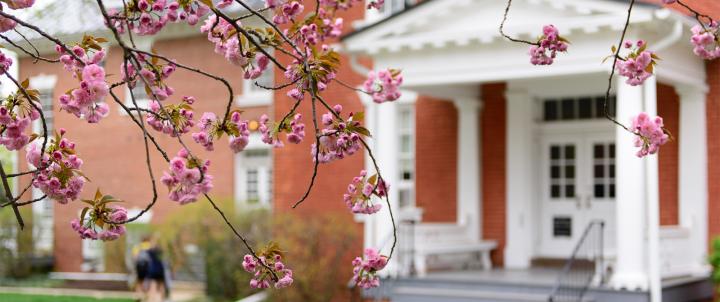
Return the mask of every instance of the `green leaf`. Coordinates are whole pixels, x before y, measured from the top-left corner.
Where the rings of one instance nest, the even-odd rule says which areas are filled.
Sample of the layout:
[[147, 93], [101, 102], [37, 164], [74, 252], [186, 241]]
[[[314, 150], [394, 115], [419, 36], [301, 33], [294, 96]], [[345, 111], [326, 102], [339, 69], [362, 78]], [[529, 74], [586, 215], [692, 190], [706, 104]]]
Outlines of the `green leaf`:
[[80, 217], [80, 223], [82, 224], [84, 223], [84, 219], [89, 209], [88, 207], [84, 207], [82, 211]]
[[212, 1], [212, 0], [199, 0], [199, 1], [207, 6], [212, 9], [213, 7], [214, 9], [214, 5]]
[[368, 183], [373, 184], [371, 185], [375, 185], [377, 181], [378, 176], [379, 175], [375, 174], [373, 175], [368, 179]]
[[364, 112], [361, 111], [353, 114], [352, 119], [354, 121], [360, 121], [358, 122], [364, 121]]

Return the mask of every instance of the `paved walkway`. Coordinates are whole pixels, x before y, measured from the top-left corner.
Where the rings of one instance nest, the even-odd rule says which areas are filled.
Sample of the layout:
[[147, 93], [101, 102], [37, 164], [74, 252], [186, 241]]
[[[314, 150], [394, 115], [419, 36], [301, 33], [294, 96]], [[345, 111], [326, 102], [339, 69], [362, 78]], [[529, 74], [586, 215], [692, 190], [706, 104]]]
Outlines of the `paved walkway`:
[[[0, 287], [0, 293], [32, 294], [37, 295], [64, 296], [80, 296], [97, 298], [99, 299], [112, 298], [140, 299], [136, 293], [128, 291], [108, 291], [98, 290], [78, 289], [56, 288], [21, 287]], [[182, 302], [189, 301], [204, 295], [203, 288], [196, 285], [187, 285], [174, 283], [174, 288], [172, 292], [170, 301], [175, 302]]]

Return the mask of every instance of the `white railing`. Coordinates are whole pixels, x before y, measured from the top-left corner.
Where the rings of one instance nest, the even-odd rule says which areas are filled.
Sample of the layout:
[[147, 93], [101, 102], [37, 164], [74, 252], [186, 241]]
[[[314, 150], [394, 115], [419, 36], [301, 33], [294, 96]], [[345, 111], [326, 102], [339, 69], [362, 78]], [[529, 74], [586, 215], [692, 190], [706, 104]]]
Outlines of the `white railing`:
[[700, 260], [693, 258], [694, 253], [688, 252], [691, 249], [695, 248], [692, 241], [690, 229], [680, 226], [662, 226], [660, 229], [660, 273], [662, 278], [670, 278], [691, 275], [697, 272], [698, 265]]

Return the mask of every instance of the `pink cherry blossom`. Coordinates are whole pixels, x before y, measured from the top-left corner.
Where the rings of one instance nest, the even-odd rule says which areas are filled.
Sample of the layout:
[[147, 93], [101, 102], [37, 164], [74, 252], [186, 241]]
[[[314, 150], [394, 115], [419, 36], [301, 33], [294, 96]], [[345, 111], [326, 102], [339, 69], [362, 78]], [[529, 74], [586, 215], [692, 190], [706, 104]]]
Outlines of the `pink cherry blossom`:
[[704, 29], [702, 25], [696, 25], [691, 29], [692, 33], [691, 42], [694, 46], [693, 51], [697, 56], [707, 60], [712, 60], [720, 57], [720, 37], [719, 39], [720, 32], [718, 22], [713, 21], [706, 25]]
[[367, 78], [363, 85], [365, 91], [371, 94], [374, 102], [379, 103], [397, 100], [402, 95], [398, 87], [402, 84], [403, 78], [399, 70], [386, 69], [388, 70], [383, 70], [376, 73], [373, 71], [369, 71]]
[[559, 35], [559, 32], [554, 25], [545, 25], [543, 28], [543, 34], [538, 41], [537, 44], [530, 47], [529, 53], [531, 57], [531, 63], [534, 65], [551, 65], [556, 57], [558, 52], [566, 52], [568, 47], [567, 41]]
[[[190, 158], [188, 153], [185, 149], [181, 149], [175, 157], [170, 162], [170, 167], [169, 171], [165, 171], [160, 181], [167, 186], [170, 191], [169, 195], [169, 199], [183, 205], [197, 201], [199, 195], [208, 193], [212, 188], [212, 176], [207, 172], [211, 161], [202, 161], [196, 158]], [[198, 170], [202, 169], [202, 174]]]
[[632, 86], [641, 85], [645, 80], [651, 76], [654, 69], [655, 61], [657, 57], [653, 52], [646, 50], [647, 45], [644, 40], [639, 40], [635, 42], [629, 40], [624, 42], [623, 48], [630, 49], [630, 53], [625, 57], [618, 58], [615, 68], [620, 75], [627, 77], [626, 83]]
[[88, 208], [80, 218], [71, 220], [71, 228], [77, 232], [82, 239], [86, 239], [108, 241], [116, 240], [126, 233], [126, 228], [123, 224], [127, 219], [127, 209], [118, 206], [112, 207], [103, 207], [93, 206], [93, 208]]
[[385, 197], [389, 188], [386, 182], [376, 174], [368, 178], [366, 170], [361, 170], [360, 175], [353, 178], [352, 182], [348, 185], [347, 192], [343, 195], [343, 199], [349, 209], [356, 214], [373, 214], [377, 212], [382, 208], [382, 204], [378, 202], [375, 197], [378, 199]]
[[335, 105], [332, 112], [327, 112], [321, 116], [322, 125], [325, 127], [321, 130], [320, 145], [313, 144], [311, 147], [311, 153], [313, 160], [317, 159], [321, 163], [328, 163], [354, 154], [362, 148], [361, 140], [362, 136], [367, 134], [367, 129], [363, 128], [360, 121], [355, 119], [355, 115], [351, 112], [347, 121], [337, 118], [335, 114], [340, 115], [342, 111], [342, 106]]
[[636, 135], [635, 140], [635, 146], [641, 149], [637, 153], [637, 157], [643, 157], [650, 154], [654, 154], [658, 152], [659, 148], [669, 140], [669, 136], [664, 129], [663, 119], [659, 116], [652, 118], [647, 114], [643, 112], [632, 119], [632, 125], [630, 129]]
[[[250, 287], [260, 289], [269, 288], [274, 283], [274, 288], [284, 288], [290, 286], [293, 282], [293, 271], [288, 268], [281, 261], [281, 256], [278, 254], [271, 255], [269, 258], [264, 255], [259, 257], [260, 261], [251, 255], [248, 254], [244, 256], [242, 265], [246, 271], [253, 274], [253, 276], [250, 282]], [[263, 263], [277, 274], [279, 278], [277, 282], [272, 280], [270, 271], [264, 266], [260, 264]]]
[[64, 137], [65, 130], [61, 129], [59, 136], [59, 141], [53, 138], [47, 149], [45, 154], [41, 154], [41, 148], [34, 144], [30, 144], [26, 149], [26, 158], [29, 163], [36, 167], [39, 171], [32, 183], [34, 187], [38, 189], [49, 198], [62, 204], [66, 204], [70, 201], [77, 199], [82, 190], [86, 180], [80, 171], [83, 162], [77, 155], [75, 148], [75, 143]]
[[58, 45], [55, 50], [61, 55], [60, 60], [63, 64], [65, 69], [72, 73], [73, 77], [80, 80], [79, 87], [73, 89], [67, 93], [60, 96], [59, 101], [61, 109], [70, 113], [79, 118], [83, 118], [89, 123], [97, 123], [109, 114], [109, 107], [104, 101], [109, 93], [109, 85], [106, 80], [106, 74], [104, 68], [97, 64], [105, 58], [105, 50], [99, 50], [87, 51], [80, 46], [76, 46], [71, 49], [74, 55], [81, 59], [82, 61], [77, 60]]
[[353, 269], [353, 276], [352, 280], [355, 284], [357, 286], [364, 289], [368, 289], [380, 286], [379, 276], [376, 274], [387, 265], [388, 257], [380, 254], [376, 249], [369, 248], [364, 251], [365, 258], [357, 257], [352, 261]]
[[240, 112], [232, 112], [230, 121], [234, 124], [237, 129], [237, 135], [229, 135], [229, 144], [232, 151], [236, 153], [243, 151], [249, 142], [250, 131], [249, 128], [249, 121], [240, 119]]
[[385, 0], [373, 0], [367, 5], [367, 9], [372, 9], [374, 8], [378, 10], [382, 9], [382, 8], [384, 4]]
[[155, 114], [148, 114], [146, 120], [151, 127], [155, 130], [169, 135], [175, 137], [188, 132], [195, 125], [195, 121], [193, 120], [194, 114], [191, 105], [194, 101], [194, 97], [190, 96], [184, 96], [180, 104], [176, 105], [168, 105], [162, 106], [159, 102], [154, 100], [149, 103], [149, 110]]

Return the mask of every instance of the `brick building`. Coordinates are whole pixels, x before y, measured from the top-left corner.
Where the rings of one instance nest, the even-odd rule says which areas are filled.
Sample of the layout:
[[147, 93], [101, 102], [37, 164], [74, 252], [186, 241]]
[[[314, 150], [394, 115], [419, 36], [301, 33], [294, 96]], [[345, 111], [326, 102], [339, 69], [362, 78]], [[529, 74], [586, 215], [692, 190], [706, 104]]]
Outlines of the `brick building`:
[[[610, 66], [599, 63], [618, 40], [628, 1], [596, 0], [571, 1], [515, 0], [507, 32], [530, 40], [544, 23], [553, 23], [573, 42], [569, 53], [561, 55], [552, 67], [530, 66], [524, 46], [507, 43], [497, 32], [505, 1], [483, 0], [429, 0], [406, 9], [405, 1], [387, 1], [385, 11], [367, 13], [359, 6], [344, 14], [347, 35], [343, 39], [342, 80], [359, 86], [368, 67], [394, 67], [403, 69], [406, 91], [398, 102], [376, 105], [365, 96], [336, 85], [324, 94], [330, 102], [342, 104], [348, 111], [365, 111], [367, 127], [374, 133], [371, 145], [392, 188], [390, 196], [399, 219], [417, 221], [411, 237], [403, 228], [399, 254], [387, 269], [391, 276], [406, 276], [416, 270], [422, 275], [456, 253], [478, 253], [485, 269], [492, 265], [506, 270], [531, 272], [538, 263], [567, 259], [585, 238], [586, 227], [597, 221], [604, 221], [604, 243], [590, 260], [603, 264], [594, 273], [602, 272], [595, 297], [602, 302], [607, 292], [628, 294], [627, 301], [658, 301], [660, 292], [669, 296], [693, 293], [697, 299], [707, 297], [709, 269], [706, 260], [710, 240], [720, 232], [720, 185], [719, 128], [720, 112], [720, 62], [705, 62], [694, 56], [688, 41], [693, 19], [648, 1], [635, 7], [628, 38], [645, 38], [663, 59], [653, 77], [640, 87], [627, 86], [621, 78], [614, 79], [612, 111], [622, 123], [638, 111], [657, 112], [677, 139], [663, 147], [659, 155], [636, 159], [631, 136], [603, 120], [601, 103]], [[57, 97], [75, 83], [59, 66], [37, 63], [20, 55], [19, 74], [47, 96], [45, 105], [55, 124], [67, 128], [86, 163], [86, 174], [91, 177], [88, 193], [97, 186], [141, 209], [151, 196], [143, 159], [142, 135], [114, 103], [109, 118], [90, 126], [52, 106]], [[213, 153], [199, 153], [213, 162], [211, 172], [215, 177], [214, 196], [271, 204], [274, 211], [290, 211], [291, 204], [303, 193], [311, 176], [310, 142], [271, 151], [254, 133], [249, 150], [234, 156], [221, 142]], [[160, 35], [138, 43], [179, 61], [228, 78], [237, 94], [235, 104], [252, 120], [269, 111], [278, 120], [293, 105], [282, 90], [271, 93], [257, 90], [242, 79], [240, 71], [230, 66], [195, 29], [180, 25], [170, 27]], [[52, 232], [44, 245], [53, 251], [58, 273], [98, 269], [98, 248], [81, 242], [66, 223], [77, 214], [79, 205], [57, 206], [42, 202], [35, 206], [36, 214], [53, 216]], [[309, 215], [318, 211], [348, 212], [340, 199], [348, 183], [362, 168], [372, 169], [368, 157], [360, 154], [321, 167], [315, 191], [296, 212]], [[180, 70], [169, 81], [182, 94], [198, 98], [197, 112], [222, 110], [225, 96], [218, 84]], [[385, 209], [372, 217], [346, 215], [363, 234], [365, 247], [388, 248], [391, 231]], [[88, 32], [102, 37], [101, 23], [96, 20], [63, 32], [69, 42]], [[398, 301], [426, 301], [443, 293], [410, 287], [411, 294], [393, 296]], [[159, 221], [178, 206], [162, 197], [147, 222]], [[720, 9], [714, 0], [694, 1], [696, 8], [716, 14]], [[106, 63], [111, 69], [121, 61], [116, 47], [111, 47]], [[167, 165], [155, 154], [152, 168], [159, 174]], [[432, 279], [440, 287], [457, 288], [445, 279]], [[309, 126], [309, 103], [300, 106]], [[161, 144], [172, 147], [173, 139], [161, 137]], [[283, 80], [282, 74], [274, 74], [275, 83]]]

